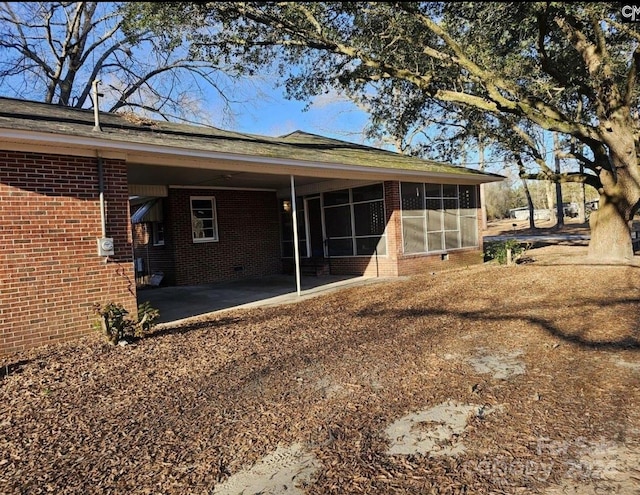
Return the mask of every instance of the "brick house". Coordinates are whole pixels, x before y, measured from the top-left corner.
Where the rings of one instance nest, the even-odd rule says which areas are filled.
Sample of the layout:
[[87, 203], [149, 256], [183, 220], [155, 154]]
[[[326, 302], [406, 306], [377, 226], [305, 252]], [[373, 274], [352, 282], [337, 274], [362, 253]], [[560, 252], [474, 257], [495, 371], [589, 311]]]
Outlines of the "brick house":
[[317, 273], [397, 276], [482, 262], [482, 242], [479, 226], [479, 185], [504, 177], [300, 132], [276, 138], [225, 131], [215, 128], [151, 121], [124, 114], [99, 113], [0, 97], [0, 355], [50, 342], [71, 340], [92, 330], [94, 303], [120, 302], [131, 311], [136, 311], [136, 287], [161, 274], [161, 285], [194, 285], [284, 273], [299, 273], [310, 267]]

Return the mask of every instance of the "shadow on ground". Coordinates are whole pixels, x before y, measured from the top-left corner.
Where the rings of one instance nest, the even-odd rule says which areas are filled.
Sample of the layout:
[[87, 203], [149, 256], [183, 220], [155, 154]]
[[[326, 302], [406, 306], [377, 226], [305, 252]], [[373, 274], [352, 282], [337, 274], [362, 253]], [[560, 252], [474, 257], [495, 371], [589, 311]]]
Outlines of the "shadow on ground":
[[209, 285], [148, 288], [138, 290], [138, 303], [149, 302], [152, 307], [159, 310], [158, 324], [182, 322], [186, 319], [233, 308], [244, 308], [293, 303], [301, 300], [344, 287], [381, 282], [388, 279], [381, 277], [341, 276], [301, 277], [301, 294], [297, 295], [295, 277], [286, 275], [271, 276]]

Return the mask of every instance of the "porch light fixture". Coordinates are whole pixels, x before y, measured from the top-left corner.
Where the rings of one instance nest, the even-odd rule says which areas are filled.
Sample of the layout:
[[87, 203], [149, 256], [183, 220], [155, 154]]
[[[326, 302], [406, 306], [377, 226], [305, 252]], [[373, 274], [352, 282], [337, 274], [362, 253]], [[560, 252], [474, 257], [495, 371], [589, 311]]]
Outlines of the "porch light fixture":
[[284, 200], [283, 203], [283, 208], [285, 212], [289, 213], [291, 210], [291, 202], [288, 200]]

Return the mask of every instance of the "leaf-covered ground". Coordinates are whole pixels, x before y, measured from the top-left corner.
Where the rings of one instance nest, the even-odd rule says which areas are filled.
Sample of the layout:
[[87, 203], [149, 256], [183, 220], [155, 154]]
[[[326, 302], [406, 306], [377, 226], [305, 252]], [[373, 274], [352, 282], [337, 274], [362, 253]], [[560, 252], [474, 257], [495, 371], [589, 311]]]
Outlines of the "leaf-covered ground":
[[[527, 263], [509, 267], [492, 264], [416, 276], [406, 280], [347, 289], [292, 305], [228, 312], [180, 327], [162, 329], [130, 346], [111, 346], [98, 334], [70, 344], [54, 345], [0, 359], [0, 493], [185, 494], [230, 493], [244, 488], [229, 481], [296, 445], [315, 467], [310, 478], [290, 474], [290, 483], [269, 489], [269, 474], [254, 472], [252, 482], [269, 493], [367, 494], [551, 494], [640, 493], [640, 275], [639, 266], [583, 265], [584, 247], [557, 246], [530, 250]], [[412, 436], [437, 441], [429, 447], [403, 453], [394, 446]], [[388, 432], [403, 422], [411, 425], [402, 438]], [[434, 413], [465, 416], [456, 426]]]

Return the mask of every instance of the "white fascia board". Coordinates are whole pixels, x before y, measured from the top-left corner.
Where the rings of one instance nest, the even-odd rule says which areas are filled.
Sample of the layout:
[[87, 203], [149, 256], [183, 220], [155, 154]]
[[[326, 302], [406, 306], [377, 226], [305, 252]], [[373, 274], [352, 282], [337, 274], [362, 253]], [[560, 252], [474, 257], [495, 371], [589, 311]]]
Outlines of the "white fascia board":
[[243, 187], [236, 187], [214, 186], [188, 185], [169, 185], [168, 188], [170, 189], [201, 190], [224, 190], [241, 191], [264, 192], [277, 192], [276, 189], [265, 188]]
[[[266, 157], [229, 153], [225, 153], [166, 146], [111, 140], [97, 137], [71, 136], [24, 130], [0, 129], [0, 141], [26, 142], [52, 145], [50, 152], [55, 153], [55, 148], [79, 148], [91, 151], [95, 150], [96, 156], [100, 156], [100, 152], [111, 152], [126, 153], [126, 161], [132, 163], [145, 163], [179, 167], [188, 167], [225, 169], [224, 162], [229, 163], [228, 170], [269, 173], [280, 175], [305, 175], [334, 178], [356, 176], [361, 179], [423, 181], [427, 177], [449, 183], [476, 184], [503, 180], [499, 178], [461, 174], [398, 169], [392, 169], [380, 167], [362, 166]], [[216, 167], [199, 165], [193, 161], [216, 160]], [[159, 163], [159, 155], [167, 159]]]

